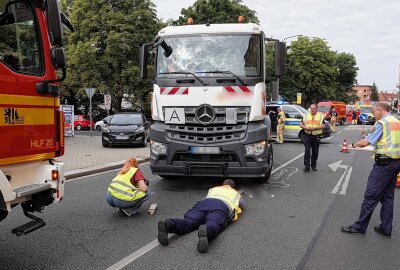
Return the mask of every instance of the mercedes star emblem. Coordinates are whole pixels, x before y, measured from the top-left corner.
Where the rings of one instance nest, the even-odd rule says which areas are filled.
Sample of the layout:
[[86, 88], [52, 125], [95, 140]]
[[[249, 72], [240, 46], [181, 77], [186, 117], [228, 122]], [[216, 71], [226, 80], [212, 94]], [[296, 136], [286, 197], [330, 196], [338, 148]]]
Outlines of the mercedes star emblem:
[[212, 106], [205, 104], [198, 106], [197, 110], [196, 111], [196, 119], [202, 124], [210, 124], [215, 118], [215, 112]]

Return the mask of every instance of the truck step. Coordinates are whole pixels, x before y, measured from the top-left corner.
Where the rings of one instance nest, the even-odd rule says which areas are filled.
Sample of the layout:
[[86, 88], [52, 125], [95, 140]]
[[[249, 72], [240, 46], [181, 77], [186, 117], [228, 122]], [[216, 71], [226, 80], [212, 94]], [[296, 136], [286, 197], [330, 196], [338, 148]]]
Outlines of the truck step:
[[12, 229], [12, 233], [16, 235], [16, 236], [20, 236], [25, 235], [38, 229], [46, 225], [46, 224], [43, 220], [39, 218], [39, 219], [31, 221], [16, 228]]
[[46, 183], [47, 184], [34, 184], [18, 188], [14, 189], [15, 194], [16, 192], [16, 197], [22, 197], [36, 193], [46, 190], [50, 189], [51, 185]]

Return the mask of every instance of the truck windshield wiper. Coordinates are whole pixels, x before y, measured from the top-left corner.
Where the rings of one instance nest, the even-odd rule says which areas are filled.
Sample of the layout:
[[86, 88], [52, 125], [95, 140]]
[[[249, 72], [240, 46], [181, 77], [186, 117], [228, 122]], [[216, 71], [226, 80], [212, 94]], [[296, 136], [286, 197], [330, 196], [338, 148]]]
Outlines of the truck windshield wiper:
[[172, 72], [162, 73], [158, 73], [162, 75], [175, 74], [179, 74], [177, 75], [182, 74], [191, 75], [196, 79], [204, 86], [208, 85], [208, 83], [206, 83], [201, 79], [193, 73], [192, 72], [182, 71], [178, 71], [176, 72]]
[[203, 72], [203, 71], [200, 73], [209, 73], [224, 74], [229, 74], [236, 78], [237, 80], [245, 86], [248, 86], [248, 84], [247, 84], [238, 76], [234, 73], [230, 71], [207, 71]]

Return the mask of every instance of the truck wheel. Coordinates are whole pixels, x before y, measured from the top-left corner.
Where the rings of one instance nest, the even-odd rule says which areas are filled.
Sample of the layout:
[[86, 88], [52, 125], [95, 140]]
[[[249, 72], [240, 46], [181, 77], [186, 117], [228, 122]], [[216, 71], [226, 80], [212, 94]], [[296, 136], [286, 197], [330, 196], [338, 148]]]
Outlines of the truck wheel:
[[165, 180], [173, 180], [178, 178], [178, 176], [170, 175], [159, 175], [159, 177], [163, 178]]
[[82, 128], [82, 127], [79, 123], [76, 127], [76, 130], [80, 131]]
[[273, 149], [272, 144], [269, 144], [268, 149], [268, 153], [267, 162], [269, 166], [268, 170], [264, 177], [256, 178], [254, 179], [256, 183], [261, 184], [267, 183], [268, 182], [272, 171], [273, 163]]

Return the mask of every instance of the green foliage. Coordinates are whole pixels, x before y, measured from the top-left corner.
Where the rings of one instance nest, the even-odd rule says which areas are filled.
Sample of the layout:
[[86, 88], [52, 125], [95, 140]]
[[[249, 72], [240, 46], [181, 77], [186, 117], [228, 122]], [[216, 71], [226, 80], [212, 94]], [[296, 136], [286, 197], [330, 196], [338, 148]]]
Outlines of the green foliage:
[[287, 56], [288, 74], [280, 80], [280, 93], [286, 100], [295, 100], [298, 92], [303, 93], [303, 105], [307, 106], [314, 102], [318, 102], [322, 100], [335, 100], [349, 102], [356, 99], [355, 93], [351, 88], [356, 82], [357, 70], [355, 57], [350, 54], [334, 52], [325, 40], [318, 38], [299, 37], [298, 40], [292, 42]]
[[120, 111], [122, 101], [125, 96], [133, 103], [133, 107], [138, 107], [143, 105], [142, 97], [148, 95], [151, 90], [151, 85], [147, 82], [140, 80], [138, 75], [139, 51], [141, 44], [153, 40], [160, 27], [160, 23], [156, 16], [155, 5], [149, 0], [93, 0], [89, 1], [83, 0], [63, 0], [61, 4], [63, 8], [69, 10], [70, 19], [75, 28], [75, 32], [68, 34], [66, 47], [68, 62], [67, 79], [62, 85], [64, 98], [69, 102], [77, 106], [85, 103], [86, 96], [84, 89], [88, 87], [95, 87], [98, 94], [112, 94], [112, 106], [116, 111]]
[[170, 24], [177, 25], [183, 25], [187, 24], [187, 18], [193, 18], [195, 24], [218, 23], [236, 23], [239, 15], [245, 16], [245, 21], [248, 22], [259, 23], [259, 21], [254, 10], [249, 9], [246, 5], [243, 5], [241, 0], [197, 0], [194, 4], [186, 9], [184, 7], [181, 11], [182, 16], [180, 16], [178, 20], [174, 21], [169, 21]]
[[370, 99], [373, 101], [379, 101], [378, 87], [377, 86], [375, 82], [374, 81], [372, 86]]

